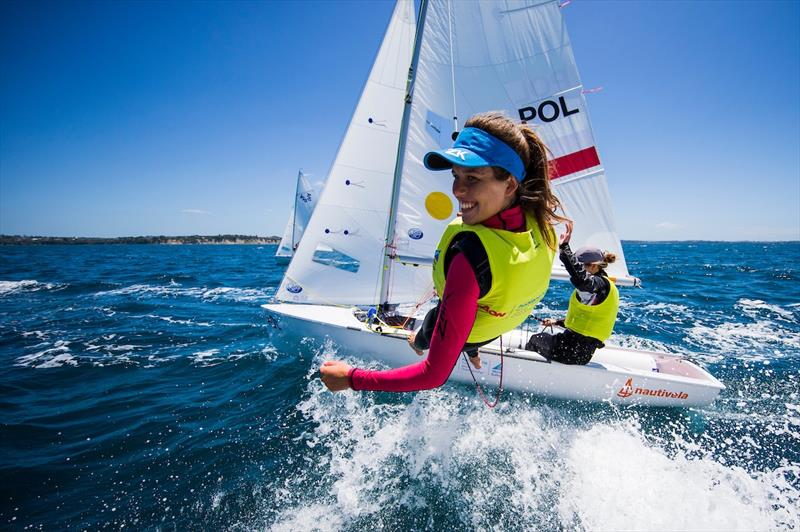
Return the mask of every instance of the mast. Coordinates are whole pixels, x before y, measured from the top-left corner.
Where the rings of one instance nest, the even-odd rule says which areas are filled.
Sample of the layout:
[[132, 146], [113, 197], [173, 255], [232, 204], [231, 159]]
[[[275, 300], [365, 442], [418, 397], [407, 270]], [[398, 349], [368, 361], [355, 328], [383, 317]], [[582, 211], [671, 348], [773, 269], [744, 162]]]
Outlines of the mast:
[[428, 0], [421, 0], [419, 16], [418, 17], [412, 59], [409, 70], [403, 114], [401, 125], [391, 199], [388, 224], [385, 240], [383, 266], [381, 270], [381, 288], [379, 304], [388, 303], [389, 275], [391, 268], [391, 262], [396, 254], [390, 246], [394, 239], [397, 209], [399, 201], [399, 191], [403, 168], [404, 157], [408, 128], [410, 120], [414, 86], [422, 39], [426, 14], [428, 6]]

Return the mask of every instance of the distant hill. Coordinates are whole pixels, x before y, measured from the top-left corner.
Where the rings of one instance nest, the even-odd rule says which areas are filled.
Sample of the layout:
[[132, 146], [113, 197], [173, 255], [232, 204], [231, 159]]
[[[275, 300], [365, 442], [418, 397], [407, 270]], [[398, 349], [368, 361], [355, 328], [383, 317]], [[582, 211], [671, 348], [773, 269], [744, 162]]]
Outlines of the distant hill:
[[144, 236], [107, 238], [85, 237], [22, 236], [18, 235], [0, 235], [0, 245], [24, 245], [105, 244], [165, 244], [169, 245], [188, 244], [276, 244], [280, 242], [280, 237], [274, 236], [267, 237], [246, 235], [209, 235], [173, 236]]

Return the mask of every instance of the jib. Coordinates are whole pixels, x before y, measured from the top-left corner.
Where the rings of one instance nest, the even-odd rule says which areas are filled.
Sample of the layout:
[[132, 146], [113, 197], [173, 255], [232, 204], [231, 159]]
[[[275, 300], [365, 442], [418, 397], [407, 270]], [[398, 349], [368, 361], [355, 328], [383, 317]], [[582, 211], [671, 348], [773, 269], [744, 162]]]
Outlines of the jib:
[[579, 112], [579, 109], [568, 109], [564, 96], [560, 96], [557, 102], [550, 100], [546, 100], [540, 103], [537, 108], [533, 107], [524, 107], [517, 110], [521, 120], [526, 121], [533, 120], [538, 116], [540, 120], [546, 123], [553, 122], [561, 116], [566, 117]]

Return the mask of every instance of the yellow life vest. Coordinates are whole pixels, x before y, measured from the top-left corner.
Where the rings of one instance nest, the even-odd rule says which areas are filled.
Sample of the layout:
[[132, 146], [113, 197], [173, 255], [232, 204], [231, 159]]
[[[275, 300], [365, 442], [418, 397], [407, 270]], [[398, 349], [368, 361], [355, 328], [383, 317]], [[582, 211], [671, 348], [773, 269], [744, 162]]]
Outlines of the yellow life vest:
[[619, 306], [619, 292], [614, 282], [609, 279], [610, 287], [609, 293], [605, 300], [598, 305], [584, 305], [578, 298], [577, 290], [574, 290], [570, 298], [565, 324], [567, 328], [582, 335], [591, 337], [603, 342], [610, 337], [617, 317]]
[[[544, 296], [548, 288], [555, 251], [548, 246], [534, 218], [526, 215], [527, 231], [517, 232], [489, 228], [480, 224], [466, 225], [459, 216], [448, 225], [436, 249], [433, 267], [434, 286], [440, 298], [443, 294], [445, 283], [445, 254], [458, 233], [471, 232], [478, 236], [486, 252], [492, 276], [491, 289], [478, 300], [478, 312], [467, 342], [476, 343], [487, 341], [515, 328], [527, 318], [534, 307]], [[547, 228], [555, 238], [552, 227]]]

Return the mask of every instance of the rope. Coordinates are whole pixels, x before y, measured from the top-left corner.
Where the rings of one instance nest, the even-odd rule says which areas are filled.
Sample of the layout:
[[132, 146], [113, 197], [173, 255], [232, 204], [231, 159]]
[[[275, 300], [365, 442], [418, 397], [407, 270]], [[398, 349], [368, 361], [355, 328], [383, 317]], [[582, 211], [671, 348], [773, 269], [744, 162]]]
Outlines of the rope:
[[429, 289], [418, 301], [412, 312], [407, 317], [403, 323], [402, 322], [401, 328], [405, 328], [408, 323], [416, 313], [423, 304], [431, 299], [436, 293], [434, 289]]
[[489, 408], [493, 408], [498, 404], [503, 389], [504, 357], [503, 343], [501, 334], [500, 339], [500, 372], [499, 387], [493, 403], [489, 403], [480, 385], [477, 381], [471, 367], [471, 364], [467, 358], [467, 355], [462, 351], [462, 355], [465, 359], [470, 373], [478, 391], [485, 405]]

